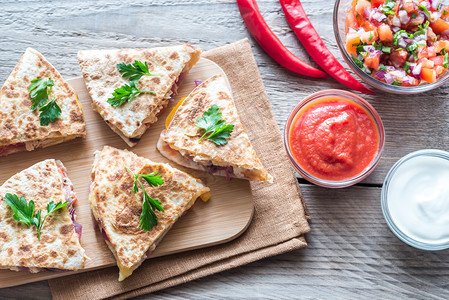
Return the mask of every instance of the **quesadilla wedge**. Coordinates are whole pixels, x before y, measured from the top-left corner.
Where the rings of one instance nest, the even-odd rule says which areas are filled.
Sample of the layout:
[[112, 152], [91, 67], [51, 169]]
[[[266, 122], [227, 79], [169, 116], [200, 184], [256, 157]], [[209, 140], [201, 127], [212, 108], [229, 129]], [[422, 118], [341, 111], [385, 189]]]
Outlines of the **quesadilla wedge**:
[[[45, 269], [56, 270], [74, 270], [83, 269], [87, 258], [85, 252], [80, 243], [81, 225], [75, 222], [75, 211], [74, 206], [77, 201], [71, 181], [66, 174], [66, 170], [62, 163], [53, 159], [49, 159], [40, 162], [16, 174], [6, 181], [0, 188], [0, 269], [25, 270], [35, 273]], [[33, 200], [35, 207], [35, 213], [41, 211], [39, 218], [44, 219], [40, 233], [34, 225], [28, 226], [16, 219], [15, 212], [7, 202], [8, 196], [13, 195], [26, 200], [30, 205]], [[48, 212], [48, 205], [69, 202], [69, 204], [45, 216]], [[22, 208], [23, 215], [28, 211]]]
[[[184, 77], [199, 59], [201, 51], [185, 43], [185, 45], [144, 49], [89, 50], [85, 51], [79, 51], [78, 58], [85, 82], [93, 102], [93, 107], [101, 116], [110, 127], [116, 133], [131, 147], [136, 145], [149, 126], [157, 121], [159, 114], [163, 112], [169, 101], [175, 94]], [[140, 91], [147, 91], [138, 95], [129, 97], [127, 102], [111, 104], [108, 99], [114, 99], [113, 95], [117, 89], [126, 86], [130, 92], [132, 85]], [[135, 79], [128, 74], [120, 72], [118, 64], [132, 66], [130, 65], [138, 63], [136, 67], [143, 75]], [[146, 67], [148, 72], [142, 72]]]
[[[209, 172], [220, 176], [233, 177], [251, 180], [272, 182], [272, 176], [268, 174], [258, 157], [241, 122], [225, 77], [221, 75], [215, 75], [196, 87], [170, 114], [166, 123], [166, 129], [161, 134], [157, 147], [161, 154], [180, 165], [190, 168]], [[219, 112], [217, 119], [222, 118], [226, 123], [233, 128], [229, 137], [224, 139], [221, 145], [204, 138], [204, 130], [197, 125], [199, 119], [204, 117], [215, 107]]]
[[[5, 82], [0, 91], [0, 157], [20, 151], [30, 151], [40, 147], [46, 147], [61, 143], [79, 137], [84, 137], [86, 133], [84, 118], [81, 105], [78, 101], [75, 91], [61, 76], [57, 70], [38, 52], [31, 48], [27, 48], [25, 52]], [[60, 114], [58, 118], [43, 127], [41, 118], [42, 114], [37, 107], [32, 111], [33, 103], [29, 91], [33, 79], [44, 79], [49, 77], [54, 83], [48, 96], [48, 102], [54, 99], [60, 110]], [[46, 103], [42, 102], [42, 106]]]
[[[92, 211], [106, 242], [116, 259], [119, 270], [119, 281], [123, 280], [132, 274], [150, 254], [179, 217], [193, 205], [198, 197], [208, 200], [210, 189], [191, 176], [166, 164], [154, 162], [126, 150], [120, 150], [106, 146], [100, 151], [96, 152], [91, 175], [92, 176], [91, 191], [89, 197]], [[141, 220], [144, 214], [145, 191], [152, 200], [159, 201], [164, 211], [155, 210], [157, 224], [145, 231], [141, 226]], [[157, 186], [149, 186], [148, 181], [141, 179], [140, 183], [135, 181], [134, 174], [148, 174], [158, 176], [162, 183]]]

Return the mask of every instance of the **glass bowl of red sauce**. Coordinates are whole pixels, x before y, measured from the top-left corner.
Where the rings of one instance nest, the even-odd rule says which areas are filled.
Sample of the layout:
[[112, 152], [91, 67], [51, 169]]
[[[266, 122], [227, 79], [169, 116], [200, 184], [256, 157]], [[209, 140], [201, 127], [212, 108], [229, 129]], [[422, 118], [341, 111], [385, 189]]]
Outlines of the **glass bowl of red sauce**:
[[377, 165], [383, 152], [385, 133], [381, 119], [373, 107], [364, 99], [350, 92], [339, 90], [323, 90], [307, 97], [294, 108], [287, 121], [284, 133], [284, 142], [288, 155], [295, 170], [305, 179], [320, 186], [331, 188], [341, 188], [353, 185], [367, 177]]

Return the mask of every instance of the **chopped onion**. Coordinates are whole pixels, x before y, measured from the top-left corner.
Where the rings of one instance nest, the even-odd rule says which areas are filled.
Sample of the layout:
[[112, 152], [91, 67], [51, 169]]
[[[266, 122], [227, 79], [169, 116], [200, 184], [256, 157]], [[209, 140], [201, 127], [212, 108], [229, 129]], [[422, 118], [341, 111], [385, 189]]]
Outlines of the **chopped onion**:
[[428, 9], [430, 8], [430, 5], [428, 1], [424, 1], [420, 3], [420, 4], [424, 6]]
[[401, 28], [397, 26], [392, 26], [391, 28], [393, 31], [395, 33], [400, 30], [401, 30]]
[[410, 20], [410, 17], [409, 17], [407, 12], [404, 10], [400, 10], [398, 14], [399, 14], [399, 18], [401, 23], [403, 24], [407, 24]]
[[401, 48], [405, 48], [407, 46], [407, 42], [403, 39], [402, 38], [398, 40], [398, 46]]
[[385, 74], [385, 77], [384, 77], [387, 84], [392, 84], [390, 83], [394, 82], [394, 77], [389, 73]]
[[373, 53], [375, 50], [374, 46], [363, 46], [364, 51], [367, 52]]
[[196, 86], [198, 86], [203, 82], [201, 80], [194, 80]]
[[429, 21], [432, 22], [434, 22], [441, 17], [441, 13], [439, 12], [433, 12], [430, 17]]
[[382, 13], [376, 9], [373, 9], [370, 14], [369, 20], [375, 20], [379, 22], [382, 22], [387, 19], [387, 16], [386, 16]]
[[399, 18], [395, 15], [394, 16], [392, 20], [392, 24], [395, 26], [399, 27], [401, 26], [401, 22]]
[[412, 74], [415, 75], [420, 75], [422, 67], [422, 65], [420, 62], [419, 65], [418, 63], [414, 69], [413, 68]]
[[403, 78], [407, 75], [406, 74], [404, 70], [397, 70], [390, 72], [391, 75], [396, 77]]
[[431, 5], [434, 10], [438, 10], [439, 5], [441, 4], [441, 0], [433, 0], [432, 2], [431, 0]]
[[376, 77], [380, 79], [384, 79], [386, 74], [386, 72], [381, 70], [382, 71], [379, 71], [376, 73], [375, 74]]
[[364, 17], [368, 19], [369, 19], [370, 14], [371, 12], [371, 8], [367, 7], [365, 7], [364, 13]]

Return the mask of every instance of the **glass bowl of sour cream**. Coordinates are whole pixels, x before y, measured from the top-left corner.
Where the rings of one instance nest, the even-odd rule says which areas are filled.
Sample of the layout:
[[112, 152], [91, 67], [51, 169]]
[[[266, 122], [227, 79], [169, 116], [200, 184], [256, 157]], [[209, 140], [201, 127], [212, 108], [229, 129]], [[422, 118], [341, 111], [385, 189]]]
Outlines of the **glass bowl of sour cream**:
[[401, 240], [411, 246], [425, 250], [440, 250], [449, 248], [449, 152], [431, 149], [427, 149], [410, 153], [395, 163], [386, 176], [381, 193], [381, 204], [383, 213], [388, 225], [393, 233]]

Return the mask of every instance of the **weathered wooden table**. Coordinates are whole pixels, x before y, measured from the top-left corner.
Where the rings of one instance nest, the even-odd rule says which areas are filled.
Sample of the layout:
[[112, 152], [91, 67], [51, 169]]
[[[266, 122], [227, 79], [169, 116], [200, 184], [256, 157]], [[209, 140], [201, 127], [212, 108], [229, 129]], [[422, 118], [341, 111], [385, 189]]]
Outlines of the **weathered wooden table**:
[[[365, 97], [376, 109], [383, 120], [386, 132], [386, 145], [384, 154], [377, 169], [364, 181], [356, 186], [339, 190], [320, 188], [299, 179], [312, 220], [312, 230], [306, 237], [309, 244], [308, 248], [264, 260], [222, 273], [142, 297], [156, 299], [170, 297], [199, 299], [204, 298], [315, 298], [323, 299], [360, 298], [396, 299], [401, 298], [418, 298], [422, 299], [449, 298], [449, 251], [429, 252], [413, 249], [399, 241], [387, 227], [380, 208], [380, 191], [386, 173], [396, 160], [408, 153], [419, 149], [432, 148], [449, 150], [449, 103], [446, 99], [449, 87], [445, 86], [429, 93], [408, 97], [380, 93], [376, 96]], [[81, 76], [76, 57], [77, 50], [95, 47], [148, 47], [187, 42], [206, 50], [244, 38], [249, 36], [279, 127], [283, 128], [289, 113], [299, 100], [312, 93], [323, 89], [344, 87], [332, 79], [312, 80], [295, 75], [281, 67], [268, 56], [262, 50], [248, 34], [234, 0], [128, 0], [16, 1], [0, 0], [0, 83], [5, 80], [27, 46], [36, 47], [56, 66], [65, 78]], [[260, 9], [273, 30], [292, 51], [306, 61], [311, 61], [285, 21], [281, 7], [276, 0], [265, 1], [259, 0]], [[333, 0], [303, 0], [303, 5], [314, 25], [332, 52], [341, 59], [334, 39], [332, 19]], [[46, 281], [22, 286], [0, 290], [0, 298], [42, 299], [51, 297]]]

